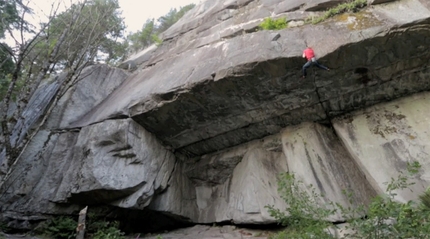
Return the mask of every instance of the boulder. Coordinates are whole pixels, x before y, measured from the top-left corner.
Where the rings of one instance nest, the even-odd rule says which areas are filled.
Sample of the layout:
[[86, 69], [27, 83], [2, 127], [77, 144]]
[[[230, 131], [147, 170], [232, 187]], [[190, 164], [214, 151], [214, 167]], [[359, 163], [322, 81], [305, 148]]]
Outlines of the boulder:
[[108, 203], [119, 207], [143, 209], [148, 206], [155, 191], [162, 191], [167, 187], [167, 183], [176, 163], [173, 154], [160, 145], [155, 137], [147, 132], [129, 118], [125, 120], [105, 121], [99, 124], [92, 125], [84, 128], [80, 131], [75, 145], [73, 158], [81, 159], [72, 166], [77, 170], [70, 170], [64, 176], [60, 184], [61, 192], [68, 192], [67, 198], [55, 197], [52, 201], [69, 201], [77, 203], [93, 205], [99, 203]]

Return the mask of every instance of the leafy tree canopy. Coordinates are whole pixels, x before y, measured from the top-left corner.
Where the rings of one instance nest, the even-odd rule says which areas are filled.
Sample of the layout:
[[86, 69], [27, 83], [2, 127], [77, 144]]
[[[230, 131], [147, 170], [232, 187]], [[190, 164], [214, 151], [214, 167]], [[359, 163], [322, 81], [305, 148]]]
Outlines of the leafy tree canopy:
[[66, 62], [72, 59], [76, 60], [74, 56], [81, 49], [86, 49], [88, 52], [85, 57], [93, 59], [87, 59], [94, 62], [99, 62], [114, 63], [122, 58], [125, 54], [125, 50], [122, 46], [121, 38], [122, 40], [125, 27], [123, 19], [120, 15], [118, 0], [92, 0], [72, 5], [68, 10], [60, 14], [53, 19], [45, 32], [38, 37], [43, 38], [49, 38], [37, 47], [45, 50], [45, 54], [50, 54], [52, 47], [63, 31], [72, 20], [75, 15], [79, 12], [79, 16], [72, 31], [68, 35], [66, 39], [67, 51], [62, 51], [57, 58], [59, 61], [67, 66], [73, 65], [72, 62]]
[[[99, 62], [114, 64], [121, 61], [126, 55], [126, 50], [130, 42], [125, 40], [123, 35], [125, 26], [119, 10], [118, 0], [81, 0], [73, 5], [64, 12], [57, 14], [56, 9], [51, 9], [48, 21], [37, 26], [27, 23], [24, 18], [33, 13], [19, 0], [0, 0], [0, 19], [2, 23], [0, 30], [0, 38], [4, 37], [7, 32], [15, 41], [15, 46], [11, 47], [0, 41], [0, 100], [0, 155], [5, 166], [5, 174], [0, 176], [0, 189], [12, 173], [19, 159], [20, 154], [40, 129], [60, 99], [71, 87], [82, 79], [82, 70], [90, 64]], [[161, 43], [157, 35], [169, 27], [195, 5], [189, 5], [178, 11], [174, 10], [157, 21], [151, 20], [147, 21], [142, 31], [129, 39], [135, 39], [132, 43], [133, 47], [144, 46], [154, 42]], [[57, 93], [51, 100], [37, 120], [31, 127], [27, 127], [26, 122], [25, 112], [32, 97], [43, 82], [53, 74], [58, 76], [61, 71], [61, 77], [50, 78], [58, 85]]]
[[[120, 16], [118, 0], [83, 0], [74, 4], [64, 12], [58, 14], [54, 8], [50, 10], [51, 15], [46, 23], [41, 23], [37, 31], [36, 26], [28, 24], [24, 19], [27, 13], [32, 14], [27, 7], [18, 0], [0, 0], [0, 8], [2, 20], [8, 24], [2, 24], [1, 32], [3, 36], [7, 31], [15, 41], [15, 46], [11, 47], [0, 41], [0, 96], [2, 100], [0, 114], [0, 145], [4, 146], [0, 151], [6, 150], [6, 161], [9, 167], [17, 160], [20, 150], [25, 147], [31, 135], [12, 139], [10, 136], [16, 125], [20, 126], [25, 119], [22, 115], [30, 99], [42, 82], [53, 73], [63, 72], [64, 76], [61, 80], [60, 93], [56, 96], [55, 101], [72, 85], [76, 83], [82, 70], [91, 63], [97, 62], [114, 63], [120, 60], [125, 54], [125, 49], [121, 41], [125, 26]], [[14, 108], [14, 112], [8, 116], [9, 110]]]
[[15, 66], [13, 61], [9, 54], [11, 50], [7, 45], [2, 45], [4, 46], [0, 46], [0, 100], [3, 98], [6, 93], [7, 88], [9, 84], [10, 79], [10, 75], [13, 71]]
[[129, 43], [129, 49], [131, 52], [135, 52], [139, 50], [143, 49], [155, 43], [158, 43], [158, 35], [166, 30], [180, 19], [187, 12], [193, 8], [196, 4], [190, 4], [180, 8], [179, 10], [175, 9], [171, 9], [167, 14], [159, 18], [155, 22], [155, 19], [147, 19], [141, 30], [135, 33], [128, 35], [127, 39]]
[[[31, 13], [31, 10], [24, 5], [22, 3], [20, 0], [0, 0], [0, 39], [4, 39], [6, 32], [15, 30], [20, 28], [24, 31], [29, 31], [28, 23], [21, 18], [23, 12], [27, 12]], [[0, 99], [2, 99], [5, 94], [10, 81], [10, 76], [15, 68], [12, 56], [13, 54], [13, 49], [7, 44], [1, 41], [0, 46]]]
[[14, 27], [18, 26], [16, 24], [19, 20], [19, 16], [18, 12], [17, 3], [15, 0], [0, 0], [0, 19], [2, 24], [0, 24], [0, 38], [4, 38], [4, 34], [8, 27]]

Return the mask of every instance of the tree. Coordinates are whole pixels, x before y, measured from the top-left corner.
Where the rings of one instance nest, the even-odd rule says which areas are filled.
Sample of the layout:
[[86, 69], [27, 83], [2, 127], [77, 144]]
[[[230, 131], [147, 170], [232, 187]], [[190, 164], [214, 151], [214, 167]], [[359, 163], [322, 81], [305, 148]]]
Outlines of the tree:
[[[0, 0], [0, 19], [2, 24], [0, 24], [0, 39], [4, 38], [5, 36], [5, 32], [14, 29], [18, 29], [21, 27], [28, 28], [28, 23], [22, 20], [20, 13], [27, 12], [31, 11], [19, 0]], [[25, 24], [18, 24], [19, 22], [23, 23]]]
[[130, 43], [130, 50], [134, 52], [145, 48], [149, 46], [154, 43], [153, 42], [151, 36], [156, 33], [155, 32], [155, 28], [154, 19], [147, 19], [147, 20], [142, 29], [142, 30], [128, 36], [127, 38]]
[[[27, 31], [29, 30], [27, 22], [23, 20], [21, 16], [27, 12], [31, 12], [21, 1], [11, 0], [0, 0], [0, 19], [2, 24], [0, 24], [0, 39], [3, 39], [5, 37], [5, 33], [20, 29]], [[0, 99], [2, 99], [6, 93], [10, 80], [10, 77], [13, 72], [14, 68], [14, 63], [11, 54], [13, 50], [8, 44], [2, 43], [0, 46]]]
[[181, 18], [185, 15], [184, 14], [196, 6], [194, 4], [190, 4], [180, 8], [179, 11], [175, 9], [171, 9], [166, 15], [161, 17], [157, 19], [158, 23], [157, 32], [160, 33], [165, 31], [166, 30], [175, 23]]
[[[17, 34], [9, 29], [9, 33], [16, 43], [16, 47], [10, 48], [4, 43], [0, 43], [0, 49], [4, 50], [6, 55], [4, 59], [12, 59], [13, 66], [8, 65], [12, 61], [6, 60], [4, 66], [8, 66], [8, 75], [6, 83], [7, 89], [0, 105], [0, 162], [5, 162], [6, 168], [6, 173], [0, 176], [0, 188], [5, 182], [17, 163], [21, 154], [31, 139], [38, 131], [59, 99], [72, 85], [76, 84], [83, 69], [90, 64], [100, 61], [111, 63], [120, 59], [123, 54], [120, 40], [124, 27], [122, 19], [119, 15], [117, 0], [85, 0], [73, 5], [63, 13], [57, 15], [55, 7], [51, 12], [48, 22], [42, 23], [37, 31], [30, 30], [25, 19], [25, 13], [31, 13], [26, 6], [19, 9], [17, 4], [15, 12], [22, 12], [19, 18], [11, 18], [11, 25], [20, 30]], [[31, 98], [42, 83], [52, 75], [57, 74], [62, 71], [62, 77], [56, 77], [55, 80], [58, 85], [57, 93], [41, 118], [36, 120], [37, 124], [29, 126], [25, 124], [24, 112]]]
[[10, 80], [10, 75], [13, 71], [14, 67], [14, 63], [8, 52], [12, 51], [8, 45], [3, 45], [5, 46], [0, 46], [0, 99], [2, 99], [6, 93]]
[[[301, 180], [297, 178], [294, 173], [282, 173], [279, 178], [278, 185], [278, 191], [281, 197], [287, 203], [288, 207], [285, 212], [270, 205], [266, 206], [271, 216], [278, 220], [283, 226], [287, 226], [285, 230], [273, 235], [270, 239], [299, 239], [322, 238], [332, 239], [338, 238], [332, 229], [338, 228], [326, 220], [330, 216], [340, 213], [348, 225], [341, 230], [345, 230], [345, 238], [375, 239], [402, 238], [427, 238], [430, 233], [430, 215], [427, 206], [429, 202], [429, 189], [419, 195], [421, 203], [416, 201], [399, 202], [396, 198], [396, 192], [400, 190], [409, 190], [421, 169], [420, 163], [416, 161], [408, 162], [406, 171], [401, 171], [397, 177], [386, 183], [386, 189], [385, 193], [373, 197], [368, 205], [356, 205], [356, 207], [346, 207], [334, 201], [324, 205], [323, 195], [316, 193], [316, 188], [312, 185], [307, 185]], [[351, 192], [345, 192], [351, 203], [353, 201]]]
[[153, 19], [147, 19], [147, 20], [140, 31], [131, 34], [127, 36], [127, 40], [129, 45], [129, 49], [132, 53], [145, 48], [155, 43], [159, 40], [158, 35], [166, 30], [179, 20], [184, 14], [193, 8], [196, 4], [190, 4], [183, 7], [181, 7], [179, 11], [175, 9], [171, 9], [167, 14], [161, 17], [156, 21]]
[[[79, 16], [76, 21], [75, 26], [68, 35], [65, 40], [64, 45], [60, 50], [55, 60], [56, 64], [53, 66], [56, 72], [72, 67], [78, 60], [79, 55], [85, 58], [84, 60], [92, 63], [97, 62], [102, 62], [110, 64], [115, 64], [125, 56], [125, 48], [119, 39], [123, 39], [123, 33], [125, 26], [118, 10], [119, 6], [117, 0], [93, 0], [82, 3], [72, 5], [70, 9], [56, 16], [47, 26], [46, 30], [41, 33], [38, 37], [37, 42], [31, 53], [32, 57], [27, 58], [33, 62], [42, 62], [49, 54], [63, 30], [72, 19], [75, 13], [81, 11]], [[87, 54], [82, 54], [83, 50]]]

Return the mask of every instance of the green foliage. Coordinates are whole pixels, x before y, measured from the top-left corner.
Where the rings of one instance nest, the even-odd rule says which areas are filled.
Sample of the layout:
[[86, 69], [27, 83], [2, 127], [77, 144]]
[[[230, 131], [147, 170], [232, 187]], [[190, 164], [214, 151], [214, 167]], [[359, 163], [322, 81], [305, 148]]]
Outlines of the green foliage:
[[0, 0], [0, 22], [1, 20], [0, 29], [0, 39], [5, 37], [5, 33], [7, 29], [19, 29], [19, 26], [23, 26], [23, 30], [28, 30], [28, 23], [24, 21], [21, 17], [21, 15], [24, 11], [27, 12], [32, 12], [27, 7], [26, 8], [22, 2], [23, 1], [9, 0]]
[[263, 22], [259, 25], [260, 29], [265, 30], [280, 30], [286, 28], [287, 26], [286, 18], [284, 17], [276, 19], [273, 19], [269, 17], [270, 18], [265, 18]]
[[270, 215], [276, 219], [284, 226], [288, 226], [288, 231], [277, 234], [274, 238], [326, 238], [333, 238], [326, 229], [331, 225], [325, 220], [328, 216], [332, 215], [336, 212], [328, 206], [324, 207], [318, 206], [322, 195], [318, 195], [312, 185], [306, 186], [301, 180], [297, 180], [294, 174], [283, 173], [279, 175], [278, 186], [278, 190], [281, 197], [289, 206], [286, 213], [271, 206], [266, 206]]
[[430, 188], [429, 188], [421, 195], [420, 196], [420, 200], [424, 209], [430, 211]]
[[2, 69], [4, 68], [0, 66], [0, 102], [6, 94], [7, 91], [10, 83], [11, 76], [9, 70], [10, 69]]
[[[35, 230], [35, 233], [44, 236], [48, 238], [63, 239], [76, 238], [76, 229], [78, 222], [69, 217], [64, 216], [60, 216], [40, 224]], [[86, 224], [86, 234], [88, 238], [97, 239], [124, 239], [124, 234], [119, 228], [119, 223], [115, 221], [107, 221], [102, 218], [94, 214], [89, 213], [87, 217]]]
[[[283, 226], [288, 226], [286, 230], [271, 237], [272, 239], [301, 238], [336, 238], [326, 229], [334, 226], [323, 221], [327, 217], [339, 212], [346, 219], [349, 225], [346, 229], [351, 233], [345, 236], [349, 238], [379, 239], [404, 238], [427, 238], [430, 233], [430, 214], [427, 207], [423, 206], [429, 198], [429, 189], [420, 197], [422, 204], [411, 201], [403, 203], [395, 200], [396, 193], [400, 190], [407, 190], [413, 184], [412, 180], [415, 174], [419, 172], [420, 166], [419, 162], [414, 162], [408, 165], [407, 173], [402, 172], [397, 178], [393, 178], [387, 185], [386, 193], [383, 195], [379, 195], [372, 199], [370, 204], [365, 206], [363, 205], [356, 208], [345, 208], [341, 205], [336, 203], [330, 203], [327, 205], [323, 205], [321, 195], [316, 194], [312, 185], [307, 186], [301, 181], [296, 179], [294, 174], [281, 174], [278, 184], [278, 189], [281, 196], [290, 207], [286, 209], [286, 213], [267, 205], [269, 213], [279, 221]], [[357, 215], [366, 215], [365, 218]]]
[[159, 18], [155, 22], [155, 19], [148, 19], [145, 23], [140, 31], [131, 34], [127, 36], [127, 43], [128, 41], [130, 51], [133, 52], [146, 48], [155, 43], [158, 45], [162, 43], [162, 40], [157, 36], [166, 30], [175, 23], [187, 12], [193, 8], [196, 4], [190, 4], [183, 7], [181, 7], [179, 11], [175, 9], [171, 9], [167, 14]]
[[157, 30], [158, 33], [164, 32], [166, 30], [175, 23], [181, 18], [182, 18], [184, 14], [193, 8], [194, 8], [195, 4], [190, 4], [180, 8], [179, 11], [175, 8], [170, 10], [167, 14], [157, 19], [158, 23]]
[[93, 213], [88, 213], [87, 218], [87, 229], [86, 234], [91, 236], [90, 237], [90, 238], [97, 239], [122, 239], [124, 238], [124, 234], [119, 228], [119, 223], [116, 221], [108, 221], [104, 219], [104, 218]]
[[158, 46], [162, 44], [162, 40], [157, 36], [159, 35], [153, 34], [151, 37], [152, 41]]
[[356, 12], [368, 5], [367, 4], [367, 0], [354, 0], [349, 2], [340, 4], [335, 7], [328, 10], [321, 16], [317, 18], [311, 18], [307, 19], [307, 22], [309, 22], [313, 24], [316, 24], [336, 15], [347, 12]]
[[41, 234], [50, 238], [63, 239], [67, 239], [74, 238], [76, 237], [76, 233], [77, 221], [74, 220], [68, 217], [62, 216], [51, 219], [37, 228], [36, 233]]
[[72, 67], [82, 60], [90, 62], [105, 62], [113, 65], [117, 62], [123, 59], [126, 51], [125, 47], [121, 40], [125, 29], [125, 25], [123, 20], [120, 16], [118, 0], [92, 0], [85, 4], [81, 2], [74, 4], [67, 10], [54, 17], [46, 29], [42, 34], [35, 39], [35, 45], [27, 58], [31, 62], [36, 62], [40, 68], [45, 59], [47, 59], [54, 49], [63, 32], [78, 14], [79, 16], [71, 28], [59, 53], [56, 59], [56, 70], [60, 71], [64, 68]]
[[98, 225], [97, 231], [93, 234], [91, 238], [96, 239], [123, 239], [125, 234], [118, 229], [119, 225], [119, 223], [117, 222], [99, 222]]
[[130, 50], [133, 51], [137, 51], [143, 48], [147, 47], [153, 43], [151, 36], [154, 34], [155, 30], [154, 19], [148, 19], [144, 25], [141, 31], [136, 32], [127, 36], [128, 42], [130, 42]]
[[363, 219], [351, 218], [349, 221], [354, 232], [351, 236], [355, 238], [367, 238], [371, 239], [376, 238], [427, 238], [430, 232], [430, 214], [416, 203], [418, 202], [410, 201], [403, 203], [395, 200], [396, 192], [400, 190], [406, 190], [415, 183], [410, 182], [421, 167], [418, 162], [409, 163], [407, 172], [402, 172], [397, 178], [393, 178], [387, 185], [386, 194], [377, 196], [373, 199], [368, 207], [367, 218]]
[[[10, 74], [0, 78], [0, 101], [3, 100], [3, 99], [7, 92], [11, 80], [11, 76]], [[12, 100], [16, 100], [17, 96], [17, 93], [24, 87], [24, 83], [23, 79], [19, 79], [16, 83], [14, 88], [12, 92]]]
[[[0, 101], [2, 100], [6, 93], [8, 89], [11, 78], [11, 75], [15, 69], [15, 65], [9, 52], [13, 51], [12, 50], [7, 44], [1, 42], [0, 47]], [[1, 6], [1, 2], [0, 0], [0, 4]], [[0, 12], [1, 14], [1, 9]]]

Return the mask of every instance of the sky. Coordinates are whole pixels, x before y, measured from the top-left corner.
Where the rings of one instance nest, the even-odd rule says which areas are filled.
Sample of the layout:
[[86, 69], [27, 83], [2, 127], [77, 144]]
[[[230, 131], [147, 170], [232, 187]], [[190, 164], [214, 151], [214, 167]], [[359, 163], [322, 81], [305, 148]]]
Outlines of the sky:
[[[156, 20], [160, 17], [166, 15], [171, 9], [176, 8], [178, 11], [180, 7], [182, 7], [192, 3], [197, 4], [205, 0], [118, 0], [124, 21], [127, 27], [126, 30], [125, 35], [141, 30], [143, 25], [147, 21], [145, 20], [153, 18]], [[25, 16], [25, 20], [29, 21], [35, 26], [39, 26], [39, 22], [47, 22], [47, 20], [51, 10], [58, 7], [59, 11], [63, 11], [72, 4], [83, 0], [23, 0], [24, 4], [29, 6], [33, 10], [35, 14], [31, 16]], [[15, 41], [7, 34], [4, 41], [10, 46], [15, 46]], [[20, 38], [19, 31], [14, 32], [15, 37]], [[24, 39], [32, 36], [23, 35]]]
[[[154, 18], [155, 20], [162, 16], [166, 15], [173, 7], [179, 10], [179, 8], [192, 3], [197, 4], [201, 1], [199, 0], [118, 0], [127, 29], [127, 33], [134, 32], [140, 30], [147, 19]], [[65, 5], [70, 5], [71, 2], [76, 2], [79, 0], [26, 0], [30, 2], [31, 9], [32, 8], [38, 16], [34, 21], [40, 21], [45, 18], [43, 17], [50, 14], [49, 13], [53, 2], [58, 3], [60, 2], [63, 9]]]
[[179, 8], [192, 3], [197, 4], [201, 1], [199, 0], [119, 0], [120, 7], [123, 12], [122, 14], [125, 19], [124, 19], [127, 26], [127, 30], [130, 31], [135, 32], [141, 29], [146, 20], [150, 18], [158, 19], [160, 17], [165, 15], [173, 8], [179, 9]]

